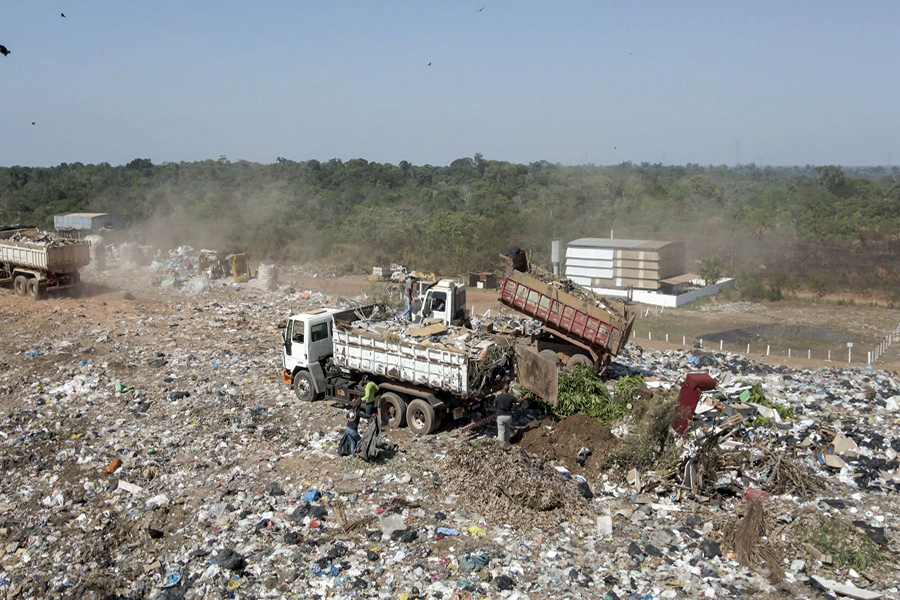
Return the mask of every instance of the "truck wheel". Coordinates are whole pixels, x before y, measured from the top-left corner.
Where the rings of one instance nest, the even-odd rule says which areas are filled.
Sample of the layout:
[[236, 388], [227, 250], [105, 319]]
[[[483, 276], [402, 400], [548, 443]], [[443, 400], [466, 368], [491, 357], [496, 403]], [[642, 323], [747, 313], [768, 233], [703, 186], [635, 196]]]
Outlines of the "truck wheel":
[[387, 392], [381, 396], [381, 400], [379, 410], [381, 421], [387, 427], [393, 429], [400, 428], [406, 424], [407, 403], [398, 395], [392, 392]]
[[34, 300], [38, 300], [40, 297], [40, 284], [36, 278], [30, 278], [27, 282], [27, 295]]
[[556, 352], [549, 349], [546, 349], [539, 352], [539, 356], [549, 360], [558, 366], [560, 363], [559, 357]]
[[315, 385], [312, 375], [307, 371], [298, 371], [294, 376], [292, 386], [296, 396], [302, 402], [312, 402], [315, 398]]
[[589, 357], [583, 354], [575, 354], [568, 359], [567, 367], [571, 367], [579, 365], [587, 366], [594, 369], [594, 364], [593, 360]]
[[28, 279], [24, 275], [20, 275], [15, 278], [14, 285], [15, 293], [20, 296], [25, 296], [27, 292]]
[[446, 412], [444, 411], [435, 411], [435, 423], [432, 429], [432, 432], [436, 432], [441, 428]]
[[415, 399], [409, 404], [406, 414], [407, 425], [412, 432], [418, 435], [426, 435], [432, 432], [435, 428], [436, 418], [434, 408], [428, 403], [421, 399]]

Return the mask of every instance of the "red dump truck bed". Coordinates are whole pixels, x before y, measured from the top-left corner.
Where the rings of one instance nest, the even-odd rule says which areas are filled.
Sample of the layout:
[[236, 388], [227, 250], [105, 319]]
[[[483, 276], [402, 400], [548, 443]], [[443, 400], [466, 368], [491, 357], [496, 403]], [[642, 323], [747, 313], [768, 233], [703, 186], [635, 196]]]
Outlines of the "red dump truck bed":
[[[599, 357], [616, 356], [628, 341], [635, 316], [623, 303], [615, 305], [585, 288], [577, 288], [581, 298], [549, 284], [528, 273], [508, 268], [501, 286], [500, 299], [501, 303], [541, 322], [542, 328], [554, 335], [591, 351]], [[596, 304], [604, 304], [606, 308]]]

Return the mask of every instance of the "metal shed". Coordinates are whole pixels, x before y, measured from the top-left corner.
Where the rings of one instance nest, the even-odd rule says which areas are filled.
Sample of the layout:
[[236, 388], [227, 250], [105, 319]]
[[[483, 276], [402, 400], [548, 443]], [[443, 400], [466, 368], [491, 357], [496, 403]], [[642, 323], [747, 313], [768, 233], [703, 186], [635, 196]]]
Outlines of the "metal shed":
[[122, 223], [122, 217], [108, 213], [68, 213], [54, 216], [54, 228], [58, 230], [63, 229], [72, 229], [82, 231], [95, 231], [104, 228], [112, 229], [121, 227]]

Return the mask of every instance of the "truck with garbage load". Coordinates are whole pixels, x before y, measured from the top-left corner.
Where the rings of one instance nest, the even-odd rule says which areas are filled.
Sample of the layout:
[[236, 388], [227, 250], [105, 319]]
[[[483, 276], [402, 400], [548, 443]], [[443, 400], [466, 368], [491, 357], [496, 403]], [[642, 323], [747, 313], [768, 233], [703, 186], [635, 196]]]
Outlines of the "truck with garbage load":
[[511, 377], [513, 369], [513, 340], [436, 322], [414, 324], [398, 318], [382, 305], [373, 306], [346, 310], [322, 308], [291, 316], [283, 331], [283, 378], [303, 403], [319, 399], [352, 403], [363, 396], [366, 381], [373, 381], [380, 387], [376, 403], [381, 422], [390, 427], [408, 426], [415, 434], [424, 435], [436, 431], [446, 418], [459, 419], [482, 408], [484, 399], [498, 389]]
[[59, 238], [33, 228], [11, 227], [0, 227], [0, 284], [11, 285], [17, 295], [39, 299], [49, 291], [75, 288], [80, 285], [80, 275], [79, 270], [90, 263], [90, 243], [85, 241]]
[[499, 300], [503, 305], [540, 322], [540, 327], [531, 335], [531, 347], [542, 357], [558, 365], [586, 365], [600, 371], [623, 349], [630, 336], [636, 314], [624, 302], [605, 298], [564, 278], [559, 277], [530, 264], [527, 255], [516, 247], [503, 256], [509, 262], [499, 288]]

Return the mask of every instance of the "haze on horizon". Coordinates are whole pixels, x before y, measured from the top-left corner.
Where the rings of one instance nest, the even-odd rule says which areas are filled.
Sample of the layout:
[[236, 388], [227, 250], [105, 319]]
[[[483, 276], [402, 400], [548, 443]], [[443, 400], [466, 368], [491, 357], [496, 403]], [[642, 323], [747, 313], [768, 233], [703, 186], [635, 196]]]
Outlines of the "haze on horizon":
[[407, 1], [322, 3], [302, 2], [103, 2], [92, 0], [76, 3], [4, 3], [0, 8], [0, 40], [12, 53], [0, 59], [0, 165], [48, 166], [64, 162], [123, 164], [138, 156], [158, 162], [230, 158], [271, 163], [278, 156], [296, 160], [362, 157], [371, 161], [443, 164], [479, 152], [490, 158], [526, 163], [543, 159], [564, 164], [642, 162], [673, 164], [812, 164], [877, 165], [899, 160], [900, 83], [889, 67], [900, 49], [898, 6], [895, 2], [660, 2], [619, 3], [482, 0], [441, 3]]

